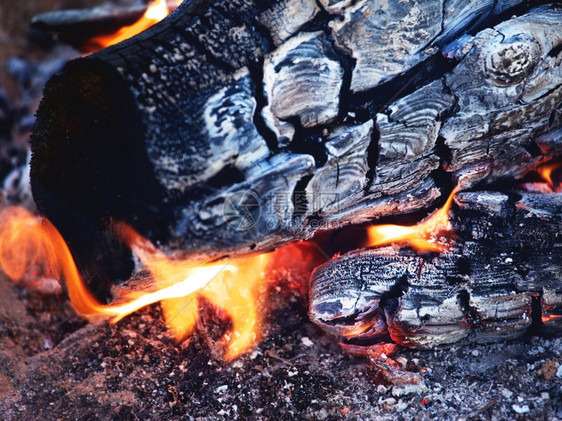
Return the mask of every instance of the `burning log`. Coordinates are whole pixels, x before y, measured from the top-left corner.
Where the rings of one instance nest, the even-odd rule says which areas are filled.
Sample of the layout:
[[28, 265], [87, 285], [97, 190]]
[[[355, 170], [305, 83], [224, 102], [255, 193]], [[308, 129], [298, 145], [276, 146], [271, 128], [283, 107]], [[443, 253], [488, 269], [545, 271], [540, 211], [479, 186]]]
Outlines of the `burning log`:
[[101, 33], [114, 32], [123, 26], [132, 24], [142, 17], [146, 9], [143, 5], [117, 8], [113, 5], [107, 5], [90, 9], [64, 10], [39, 14], [32, 19], [31, 23], [31, 27], [42, 31], [51, 32], [57, 34], [58, 39], [73, 46], [80, 46], [86, 40]]
[[560, 70], [561, 10], [550, 6], [530, 10], [516, 1], [482, 2], [478, 9], [466, 1], [426, 2], [421, 12], [415, 3], [390, 2], [379, 11], [374, 2], [288, 0], [273, 2], [249, 1], [185, 2], [172, 16], [135, 38], [70, 63], [46, 87], [33, 135], [32, 186], [38, 208], [54, 223], [68, 243], [80, 269], [98, 293], [107, 293], [108, 285], [131, 274], [130, 252], [115, 237], [112, 221], [126, 222], [146, 237], [168, 249], [203, 258], [271, 249], [292, 240], [309, 238], [319, 229], [331, 229], [390, 215], [402, 215], [430, 208], [455, 182], [467, 187], [520, 177], [540, 163], [560, 154], [562, 88]]
[[417, 252], [396, 246], [357, 251], [336, 258], [317, 268], [312, 277], [310, 293], [310, 318], [328, 332], [340, 338], [346, 346], [355, 345], [367, 346], [390, 338], [400, 344], [417, 348], [434, 348], [464, 341], [488, 342], [519, 337], [532, 330], [550, 334], [562, 334], [562, 286], [560, 276], [562, 268], [562, 194], [549, 195], [526, 193], [511, 195], [494, 192], [459, 193], [450, 222], [457, 237], [450, 249], [440, 254]]
[[[91, 39], [106, 35], [114, 34], [124, 27], [127, 27], [136, 23], [145, 16], [150, 13], [145, 5], [123, 6], [119, 7], [113, 4], [107, 4], [89, 9], [64, 10], [39, 14], [32, 19], [30, 27], [40, 30], [56, 34], [59, 40], [79, 48], [87, 49], [88, 45], [96, 44]], [[163, 2], [165, 7], [174, 10], [181, 1]], [[129, 37], [141, 32], [139, 31], [129, 35]], [[151, 26], [147, 25], [145, 29]]]

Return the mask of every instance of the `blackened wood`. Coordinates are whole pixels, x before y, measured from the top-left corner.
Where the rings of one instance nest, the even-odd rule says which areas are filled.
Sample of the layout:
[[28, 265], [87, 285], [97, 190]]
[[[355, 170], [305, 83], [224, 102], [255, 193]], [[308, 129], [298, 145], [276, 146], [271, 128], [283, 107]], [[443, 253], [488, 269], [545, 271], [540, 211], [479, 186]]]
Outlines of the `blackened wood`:
[[[274, 248], [287, 241], [309, 237], [319, 228], [328, 229], [390, 215], [411, 213], [433, 206], [453, 184], [460, 181], [466, 188], [479, 182], [521, 176], [545, 159], [560, 154], [561, 96], [560, 54], [562, 11], [551, 6], [527, 12], [526, 5], [511, 10], [519, 1], [489, 2], [479, 9], [459, 0], [423, 3], [423, 20], [410, 19], [422, 3], [389, 1], [386, 36], [397, 41], [408, 54], [392, 50], [368, 57], [357, 37], [379, 24], [380, 14], [373, 13], [371, 2], [322, 2], [312, 5], [305, 0], [276, 2], [249, 0], [208, 2], [202, 0], [186, 2], [169, 18], [137, 37], [71, 63], [47, 85], [33, 134], [32, 185], [38, 208], [58, 226], [86, 271], [96, 273], [115, 266], [112, 247], [109, 221], [123, 220], [160, 245], [192, 255], [219, 256], [226, 253]], [[369, 86], [361, 76], [378, 63], [389, 71]], [[297, 16], [282, 11], [281, 2], [303, 11]], [[491, 27], [483, 21], [497, 15], [504, 21]], [[369, 44], [378, 42], [380, 32], [368, 31]], [[454, 37], [472, 27], [475, 36]], [[124, 277], [125, 269], [103, 276]], [[504, 9], [523, 14], [514, 18]]]
[[312, 276], [310, 288], [310, 318], [327, 331], [350, 343], [369, 344], [388, 335], [399, 344], [417, 348], [433, 348], [465, 341], [487, 342], [519, 337], [531, 331], [559, 335], [562, 331], [562, 194], [545, 195], [526, 193], [508, 195], [494, 192], [459, 193], [451, 213], [451, 222], [457, 237], [453, 247], [442, 254], [422, 253], [398, 245], [354, 252], [335, 258], [316, 269]]

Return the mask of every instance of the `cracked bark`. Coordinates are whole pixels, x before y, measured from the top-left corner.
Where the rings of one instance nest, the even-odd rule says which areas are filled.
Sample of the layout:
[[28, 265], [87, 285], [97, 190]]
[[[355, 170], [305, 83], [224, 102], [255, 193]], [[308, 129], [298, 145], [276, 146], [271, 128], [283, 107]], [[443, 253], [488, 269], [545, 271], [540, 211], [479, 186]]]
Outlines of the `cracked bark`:
[[515, 338], [530, 333], [560, 334], [562, 330], [562, 293], [560, 279], [562, 264], [562, 244], [559, 237], [562, 227], [562, 200], [561, 196], [525, 193], [510, 195], [494, 192], [459, 193], [450, 219], [457, 237], [453, 247], [443, 254], [421, 253], [396, 246], [357, 251], [335, 258], [316, 269], [312, 276], [310, 291], [310, 316], [315, 323], [347, 344], [364, 345], [391, 339], [402, 345], [417, 348], [436, 348], [459, 342], [489, 342]]
[[[47, 85], [33, 134], [32, 186], [37, 205], [65, 236], [82, 271], [101, 294], [113, 280], [127, 278], [132, 268], [127, 252], [114, 238], [107, 224], [112, 220], [124, 221], [171, 252], [178, 251], [201, 259], [233, 253], [267, 250], [292, 240], [309, 238], [318, 230], [365, 222], [390, 215], [403, 215], [431, 208], [459, 181], [466, 189], [480, 183], [520, 177], [546, 159], [559, 156], [561, 119], [560, 54], [552, 54], [560, 44], [561, 9], [550, 7], [532, 11], [515, 1], [498, 2], [472, 11], [466, 1], [433, 3], [450, 14], [443, 18], [430, 46], [419, 55], [415, 38], [402, 45], [412, 53], [405, 59], [391, 53], [367, 59], [367, 63], [384, 66], [387, 59], [394, 69], [372, 86], [354, 87], [353, 79], [364, 64], [356, 60], [362, 44], [353, 42], [356, 31], [340, 32], [342, 16], [351, 25], [376, 25], [377, 15], [360, 17], [350, 12], [366, 5], [364, 1], [345, 7], [348, 2], [320, 2], [315, 5], [323, 10], [302, 17], [278, 12], [279, 3], [313, 7], [307, 0], [278, 2], [243, 0], [226, 2], [190, 1], [161, 23], [133, 39], [70, 63]], [[242, 231], [223, 218], [226, 198], [246, 192], [260, 206], [256, 224]], [[278, 108], [273, 107], [279, 91], [266, 92], [266, 80], [287, 87], [300, 102], [297, 115], [285, 107], [296, 105], [287, 100]], [[335, 39], [327, 58], [322, 48], [303, 48], [296, 40], [316, 32]], [[401, 25], [400, 19], [385, 34], [389, 37], [415, 37], [422, 27]], [[517, 60], [497, 61], [494, 57], [505, 57], [506, 51], [524, 55], [523, 66], [510, 66]], [[418, 3], [389, 2], [389, 7], [403, 7], [397, 14], [411, 13]], [[326, 91], [320, 81], [338, 77], [342, 88]], [[363, 143], [353, 134], [372, 126]], [[454, 40], [457, 35], [469, 29], [472, 36]], [[308, 83], [294, 83], [300, 71]], [[295, 29], [283, 33], [287, 19]], [[291, 52], [294, 58], [285, 60], [278, 55]], [[277, 66], [263, 66], [275, 56]], [[367, 33], [375, 43], [380, 33]], [[344, 72], [326, 73], [340, 65]], [[495, 28], [480, 22], [494, 20]], [[274, 118], [263, 114], [270, 107]], [[510, 42], [499, 36], [508, 32]], [[322, 196], [326, 202], [313, 203]]]

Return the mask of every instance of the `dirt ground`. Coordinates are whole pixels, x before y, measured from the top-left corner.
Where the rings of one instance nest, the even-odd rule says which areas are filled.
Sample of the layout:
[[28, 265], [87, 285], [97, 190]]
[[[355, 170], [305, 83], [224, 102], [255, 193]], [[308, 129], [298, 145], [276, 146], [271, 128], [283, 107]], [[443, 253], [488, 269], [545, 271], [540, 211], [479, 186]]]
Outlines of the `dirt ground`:
[[562, 418], [562, 340], [558, 338], [530, 338], [499, 344], [462, 346], [436, 351], [401, 350], [396, 359], [409, 370], [422, 374], [426, 387], [403, 388], [381, 382], [367, 360], [344, 355], [339, 347], [307, 320], [305, 297], [297, 291], [271, 291], [269, 298], [275, 308], [268, 318], [269, 332], [257, 348], [232, 363], [221, 363], [212, 344], [195, 336], [181, 344], [175, 344], [165, 329], [158, 304], [114, 324], [109, 323], [87, 324], [76, 316], [64, 298], [38, 296], [2, 277], [0, 283], [0, 418], [8, 420], [103, 419], [135, 420], [140, 419], [384, 419], [529, 419], [554, 420]]

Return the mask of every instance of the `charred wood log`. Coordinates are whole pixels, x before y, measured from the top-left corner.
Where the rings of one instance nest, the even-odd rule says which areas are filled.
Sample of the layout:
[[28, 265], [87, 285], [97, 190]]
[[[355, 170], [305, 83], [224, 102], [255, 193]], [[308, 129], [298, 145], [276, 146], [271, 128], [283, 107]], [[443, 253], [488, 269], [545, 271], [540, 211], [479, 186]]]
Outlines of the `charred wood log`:
[[33, 135], [32, 186], [38, 208], [59, 228], [88, 277], [118, 278], [125, 276], [132, 266], [119, 267], [124, 252], [109, 230], [110, 220], [123, 220], [157, 243], [189, 254], [216, 256], [235, 251], [266, 250], [291, 240], [309, 238], [318, 229], [353, 224], [392, 214], [405, 214], [431, 207], [452, 184], [460, 182], [466, 187], [522, 175], [562, 150], [561, 10], [551, 5], [531, 10], [522, 1], [483, 1], [476, 8], [469, 1], [389, 2], [383, 7], [372, 1], [244, 0], [211, 2], [196, 0], [187, 2], [164, 21], [131, 40], [69, 63], [46, 87]]
[[562, 200], [562, 194], [545, 195], [525, 193], [508, 195], [494, 192], [460, 193], [453, 209], [451, 221], [458, 239], [449, 251], [438, 255], [424, 254], [396, 246], [353, 252], [334, 259], [314, 270], [310, 288], [310, 317], [322, 328], [349, 344], [367, 345], [390, 337], [399, 344], [417, 348], [433, 348], [464, 341], [486, 342], [514, 338], [531, 331], [558, 335], [562, 333]]

